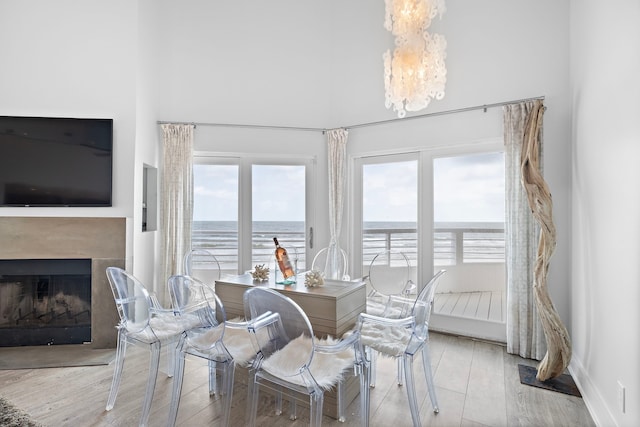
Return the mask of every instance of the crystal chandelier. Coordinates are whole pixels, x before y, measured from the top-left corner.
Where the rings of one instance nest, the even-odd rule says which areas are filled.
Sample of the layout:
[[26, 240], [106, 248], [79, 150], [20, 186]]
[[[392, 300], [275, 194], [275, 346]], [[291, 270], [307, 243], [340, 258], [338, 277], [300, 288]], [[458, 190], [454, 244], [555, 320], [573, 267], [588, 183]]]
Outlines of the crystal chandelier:
[[400, 118], [404, 117], [407, 111], [417, 111], [427, 107], [432, 98], [443, 99], [446, 80], [446, 41], [444, 36], [428, 33], [427, 29], [434, 17], [445, 12], [444, 0], [385, 0], [386, 10], [384, 26], [395, 36], [395, 48], [392, 55], [388, 49], [383, 56], [385, 72], [385, 108], [394, 108]]

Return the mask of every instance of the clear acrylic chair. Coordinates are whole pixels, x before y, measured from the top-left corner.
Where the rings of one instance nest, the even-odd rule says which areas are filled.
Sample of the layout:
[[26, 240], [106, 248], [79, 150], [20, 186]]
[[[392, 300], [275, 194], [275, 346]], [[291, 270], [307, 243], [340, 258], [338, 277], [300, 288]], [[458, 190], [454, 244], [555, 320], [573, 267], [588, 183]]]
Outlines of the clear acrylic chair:
[[[246, 323], [235, 323], [229, 327], [223, 305], [211, 287], [197, 279], [184, 275], [174, 275], [169, 278], [168, 282], [173, 308], [182, 316], [189, 316], [197, 318], [197, 323], [186, 332], [177, 350], [175, 373], [168, 425], [175, 425], [177, 417], [184, 375], [185, 357], [189, 355], [207, 360], [209, 371], [209, 394], [220, 393], [222, 400], [222, 425], [228, 425], [233, 391], [235, 364], [246, 365], [252, 361], [256, 354]], [[229, 344], [225, 344], [225, 336]]]
[[149, 373], [140, 421], [141, 426], [147, 425], [151, 405], [155, 388], [162, 346], [168, 346], [171, 350], [175, 348], [186, 330], [191, 328], [194, 319], [175, 315], [174, 310], [167, 310], [157, 307], [152, 301], [150, 294], [141, 282], [123, 269], [116, 267], [107, 267], [106, 272], [114, 297], [120, 320], [118, 325], [117, 346], [114, 374], [106, 408], [107, 411], [113, 409], [121, 381], [127, 346], [131, 344], [140, 345], [149, 349], [150, 353]]
[[[195, 277], [205, 283], [209, 284], [215, 288], [215, 281], [220, 279], [221, 275], [221, 267], [217, 258], [211, 250], [205, 249], [192, 249], [185, 254], [183, 260], [183, 273], [188, 276]], [[197, 266], [198, 274], [195, 274], [194, 265]]]
[[434, 414], [439, 412], [431, 366], [429, 347], [429, 323], [435, 291], [438, 283], [445, 270], [441, 270], [432, 277], [419, 294], [415, 300], [399, 296], [391, 297], [391, 304], [401, 315], [397, 318], [389, 318], [363, 313], [359, 315], [358, 328], [362, 345], [378, 352], [386, 356], [397, 358], [402, 361], [407, 393], [412, 419], [414, 426], [421, 426], [419, 412], [420, 408], [416, 396], [413, 369], [414, 356], [421, 351], [422, 355], [423, 369]]
[[[403, 252], [395, 250], [385, 250], [375, 255], [370, 264], [366, 278], [370, 285], [370, 290], [366, 299], [367, 307], [366, 312], [373, 315], [392, 318], [399, 318], [399, 313], [390, 304], [392, 296], [402, 296], [409, 298], [416, 288], [414, 283], [411, 279], [411, 267], [409, 259]], [[369, 355], [371, 362], [370, 386], [375, 388], [376, 380], [376, 353], [370, 351]], [[403, 385], [403, 378], [402, 363], [398, 360], [397, 373], [397, 385]]]
[[[249, 372], [248, 411], [248, 426], [255, 426], [260, 386], [272, 390], [277, 397], [285, 390], [289, 391], [290, 401], [293, 407], [292, 414], [295, 418], [295, 397], [302, 395], [307, 396], [310, 408], [310, 426], [320, 426], [322, 421], [324, 391], [336, 386], [341, 382], [346, 371], [352, 368], [360, 377], [361, 403], [365, 408], [369, 405], [361, 399], [368, 398], [368, 394], [363, 392], [368, 386], [368, 369], [365, 358], [362, 354], [357, 331], [344, 340], [337, 340], [330, 337], [320, 340], [314, 337], [313, 330], [308, 318], [302, 309], [291, 299], [271, 289], [254, 287], [246, 291], [244, 295], [245, 315], [248, 321], [254, 321], [249, 328], [260, 350]], [[369, 420], [363, 414], [363, 422], [366, 426]]]
[[409, 259], [403, 252], [395, 250], [385, 250], [375, 255], [370, 264], [366, 278], [370, 285], [370, 290], [367, 297], [367, 313], [386, 316], [389, 309], [389, 297], [393, 295], [402, 295], [407, 296], [415, 291], [415, 285], [411, 279], [411, 267]]
[[346, 252], [341, 248], [337, 248], [339, 251], [333, 263], [330, 262], [329, 247], [326, 247], [319, 250], [312, 261], [311, 270], [323, 272], [326, 279], [343, 280], [349, 280], [350, 278], [348, 274], [348, 257]]

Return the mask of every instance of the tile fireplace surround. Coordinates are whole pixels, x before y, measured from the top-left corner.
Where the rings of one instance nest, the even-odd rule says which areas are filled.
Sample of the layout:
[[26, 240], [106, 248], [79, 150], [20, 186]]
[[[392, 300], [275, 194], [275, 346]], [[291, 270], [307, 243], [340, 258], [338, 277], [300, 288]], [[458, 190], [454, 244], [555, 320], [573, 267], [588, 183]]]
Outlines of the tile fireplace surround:
[[119, 320], [112, 293], [105, 272], [107, 266], [125, 267], [126, 249], [126, 218], [66, 217], [0, 217], [0, 259], [91, 259], [91, 347], [96, 348], [115, 348], [117, 337], [115, 327]]

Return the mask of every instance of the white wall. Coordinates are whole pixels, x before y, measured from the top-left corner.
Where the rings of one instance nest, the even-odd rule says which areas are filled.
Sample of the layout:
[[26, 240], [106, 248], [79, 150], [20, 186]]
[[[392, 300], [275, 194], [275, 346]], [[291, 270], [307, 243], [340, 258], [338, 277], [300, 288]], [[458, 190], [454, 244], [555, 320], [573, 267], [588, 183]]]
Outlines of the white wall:
[[52, 2], [44, 0], [26, 1], [0, 1], [0, 34], [3, 56], [0, 72], [0, 115], [114, 118], [114, 157], [113, 208], [0, 208], [0, 216], [69, 216], [132, 217], [132, 189], [135, 134], [135, 104], [136, 72], [135, 68], [136, 24], [135, 3], [125, 0], [117, 0], [112, 2], [63, 0]]
[[[638, 362], [640, 355], [639, 325], [640, 279], [640, 199], [638, 189], [640, 174], [637, 161], [640, 156], [640, 84], [638, 80], [640, 73], [640, 2], [633, 0], [615, 0], [604, 4], [596, 0], [575, 1], [571, 1], [571, 67], [573, 115], [572, 159], [573, 163], [572, 223], [573, 229], [572, 254], [572, 327], [573, 349], [572, 372], [579, 383], [586, 402], [600, 425], [640, 426], [640, 371]], [[622, 413], [618, 400], [618, 380], [626, 387], [626, 413]]]
[[[394, 43], [384, 27], [384, 1], [361, 0], [304, 3], [294, 0], [282, 0], [270, 3], [242, 1], [224, 3], [196, 0], [179, 3], [163, 0], [158, 4], [161, 9], [161, 78], [163, 89], [159, 110], [160, 120], [332, 128], [395, 118], [394, 113], [384, 107], [382, 53]], [[446, 35], [448, 42], [448, 81], [445, 99], [433, 103], [424, 113], [545, 95], [545, 174], [554, 197], [554, 215], [558, 232], [558, 244], [551, 266], [549, 285], [554, 302], [563, 320], [569, 327], [571, 319], [569, 276], [570, 242], [570, 109], [568, 79], [568, 1], [547, 0], [538, 2], [494, 0], [480, 2], [449, 0], [444, 18], [433, 23], [433, 30]], [[477, 112], [350, 130], [348, 150], [354, 156], [398, 149], [403, 150], [475, 142], [502, 136], [502, 122], [500, 108], [485, 113]], [[214, 128], [199, 126], [196, 131], [196, 149], [223, 152], [300, 151], [319, 156], [318, 172], [322, 174], [326, 167], [324, 137], [313, 134]], [[320, 208], [316, 236], [328, 235], [327, 214]], [[319, 190], [320, 201], [326, 200], [326, 183], [321, 178]], [[543, 21], [545, 30], [536, 28]]]
[[0, 2], [0, 31], [5, 57], [0, 68], [0, 114], [8, 115], [112, 118], [114, 122], [114, 149], [113, 208], [0, 208], [0, 216], [67, 216], [128, 217], [128, 238], [127, 267], [145, 283], [153, 283], [156, 233], [141, 233], [142, 163], [158, 166], [157, 106], [157, 62], [157, 11], [150, 0], [135, 2], [123, 0], [109, 2], [64, 0], [54, 2], [35, 0], [30, 2], [6, 1]]
[[[160, 143], [160, 130], [156, 123], [158, 115], [158, 107], [161, 96], [158, 72], [161, 56], [161, 47], [159, 41], [160, 29], [157, 24], [160, 15], [153, 0], [138, 0], [137, 5], [137, 34], [136, 93], [136, 123], [134, 168], [133, 229], [133, 274], [145, 283], [150, 284], [158, 295], [164, 295], [163, 284], [158, 283], [159, 266], [156, 262], [160, 235], [158, 218], [156, 230], [142, 231], [143, 171], [145, 165], [159, 169], [161, 152]], [[149, 212], [157, 212], [157, 206], [150, 206]]]
[[333, 18], [325, 2], [303, 2], [292, 0], [261, 2], [243, 0], [230, 2], [214, 2], [207, 0], [172, 1], [160, 0], [157, 4], [161, 11], [161, 60], [159, 70], [164, 84], [160, 113], [162, 120], [260, 124], [296, 126], [326, 126], [326, 116], [332, 108], [327, 95], [331, 88], [331, 61], [330, 24]]

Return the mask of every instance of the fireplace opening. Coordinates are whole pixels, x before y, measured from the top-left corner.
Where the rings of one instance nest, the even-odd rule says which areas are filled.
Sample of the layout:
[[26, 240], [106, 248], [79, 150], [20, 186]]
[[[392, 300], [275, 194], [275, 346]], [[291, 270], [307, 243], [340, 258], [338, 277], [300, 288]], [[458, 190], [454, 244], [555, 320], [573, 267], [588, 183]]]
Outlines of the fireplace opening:
[[66, 344], [79, 344], [91, 341], [91, 259], [30, 259], [28, 260], [0, 260], [0, 347]]

